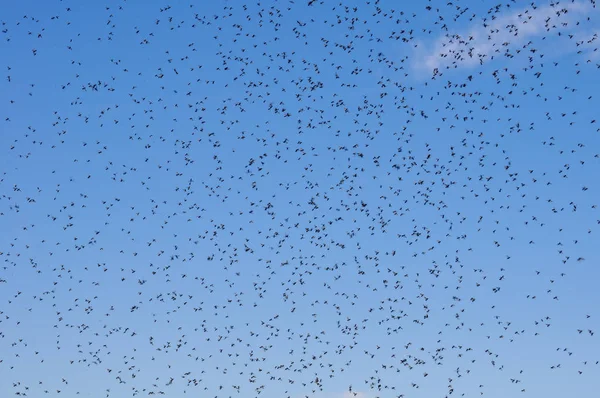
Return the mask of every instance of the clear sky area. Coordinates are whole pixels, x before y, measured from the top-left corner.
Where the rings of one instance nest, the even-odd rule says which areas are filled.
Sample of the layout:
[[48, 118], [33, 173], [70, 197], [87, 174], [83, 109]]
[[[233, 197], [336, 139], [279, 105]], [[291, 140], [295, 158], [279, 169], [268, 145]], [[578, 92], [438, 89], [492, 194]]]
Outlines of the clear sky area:
[[600, 208], [600, 55], [598, 51], [600, 12], [593, 1], [480, 1], [304, 0], [286, 1], [24, 0], [3, 3], [0, 19], [0, 397], [254, 397], [275, 398], [594, 397], [600, 389]]

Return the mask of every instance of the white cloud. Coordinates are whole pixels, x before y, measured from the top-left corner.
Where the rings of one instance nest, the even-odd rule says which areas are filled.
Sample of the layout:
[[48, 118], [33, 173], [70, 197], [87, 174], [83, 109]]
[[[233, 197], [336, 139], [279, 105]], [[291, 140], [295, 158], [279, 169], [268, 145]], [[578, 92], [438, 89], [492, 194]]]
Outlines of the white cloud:
[[539, 6], [535, 8], [531, 7], [499, 16], [492, 20], [482, 22], [461, 33], [447, 34], [440, 37], [435, 41], [430, 49], [417, 55], [415, 66], [420, 69], [431, 71], [449, 67], [454, 68], [475, 66], [504, 54], [507, 49], [514, 50], [516, 45], [522, 45], [533, 38], [546, 34], [548, 29], [555, 27], [561, 31], [574, 28], [575, 22], [584, 15], [594, 10], [592, 4], [580, 1], [571, 3], [553, 3], [554, 5]]

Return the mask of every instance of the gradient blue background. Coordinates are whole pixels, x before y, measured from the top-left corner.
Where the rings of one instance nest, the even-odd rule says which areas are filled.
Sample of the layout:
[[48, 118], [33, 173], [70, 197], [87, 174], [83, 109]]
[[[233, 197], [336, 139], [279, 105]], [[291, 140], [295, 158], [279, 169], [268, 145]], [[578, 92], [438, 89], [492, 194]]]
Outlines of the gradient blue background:
[[[359, 397], [419, 397], [450, 396], [529, 397], [593, 396], [598, 389], [600, 346], [588, 330], [599, 331], [598, 213], [600, 133], [594, 119], [598, 117], [598, 11], [588, 2], [529, 4], [515, 1], [490, 12], [484, 2], [399, 4], [391, 1], [314, 2], [205, 2], [196, 4], [109, 0], [91, 4], [69, 1], [25, 1], [3, 6], [0, 67], [0, 195], [0, 396], [124, 396], [163, 392], [168, 396], [256, 396], [271, 397], [347, 397], [349, 384]], [[482, 63], [439, 55], [470, 35], [474, 52], [485, 56]]]

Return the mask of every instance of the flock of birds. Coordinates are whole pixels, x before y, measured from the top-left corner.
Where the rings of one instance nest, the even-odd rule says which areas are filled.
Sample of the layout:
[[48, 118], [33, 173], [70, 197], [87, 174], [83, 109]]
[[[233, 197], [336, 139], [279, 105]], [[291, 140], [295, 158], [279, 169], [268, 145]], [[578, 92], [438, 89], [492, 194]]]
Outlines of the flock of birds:
[[333, 397], [594, 396], [600, 372], [598, 261], [600, 172], [598, 13], [594, 0], [492, 3], [475, 1], [283, 0], [160, 3], [116, 0], [94, 3], [30, 0], [5, 6], [0, 18], [0, 173], [0, 396], [66, 396]]

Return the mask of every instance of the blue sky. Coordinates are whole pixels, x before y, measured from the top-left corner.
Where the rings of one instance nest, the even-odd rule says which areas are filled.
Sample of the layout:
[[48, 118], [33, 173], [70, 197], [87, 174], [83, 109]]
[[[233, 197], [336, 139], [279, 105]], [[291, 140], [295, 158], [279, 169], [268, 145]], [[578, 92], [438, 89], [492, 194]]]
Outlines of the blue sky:
[[598, 288], [597, 252], [600, 143], [597, 124], [598, 12], [591, 2], [512, 2], [492, 8], [482, 2], [401, 4], [390, 1], [315, 2], [297, 1], [177, 3], [106, 0], [85, 6], [73, 1], [26, 1], [6, 7], [0, 17], [0, 70], [0, 225], [0, 396], [125, 396], [164, 392], [166, 396], [235, 396], [348, 398], [350, 385], [358, 398], [447, 396], [534, 397], [591, 396], [598, 388]]

